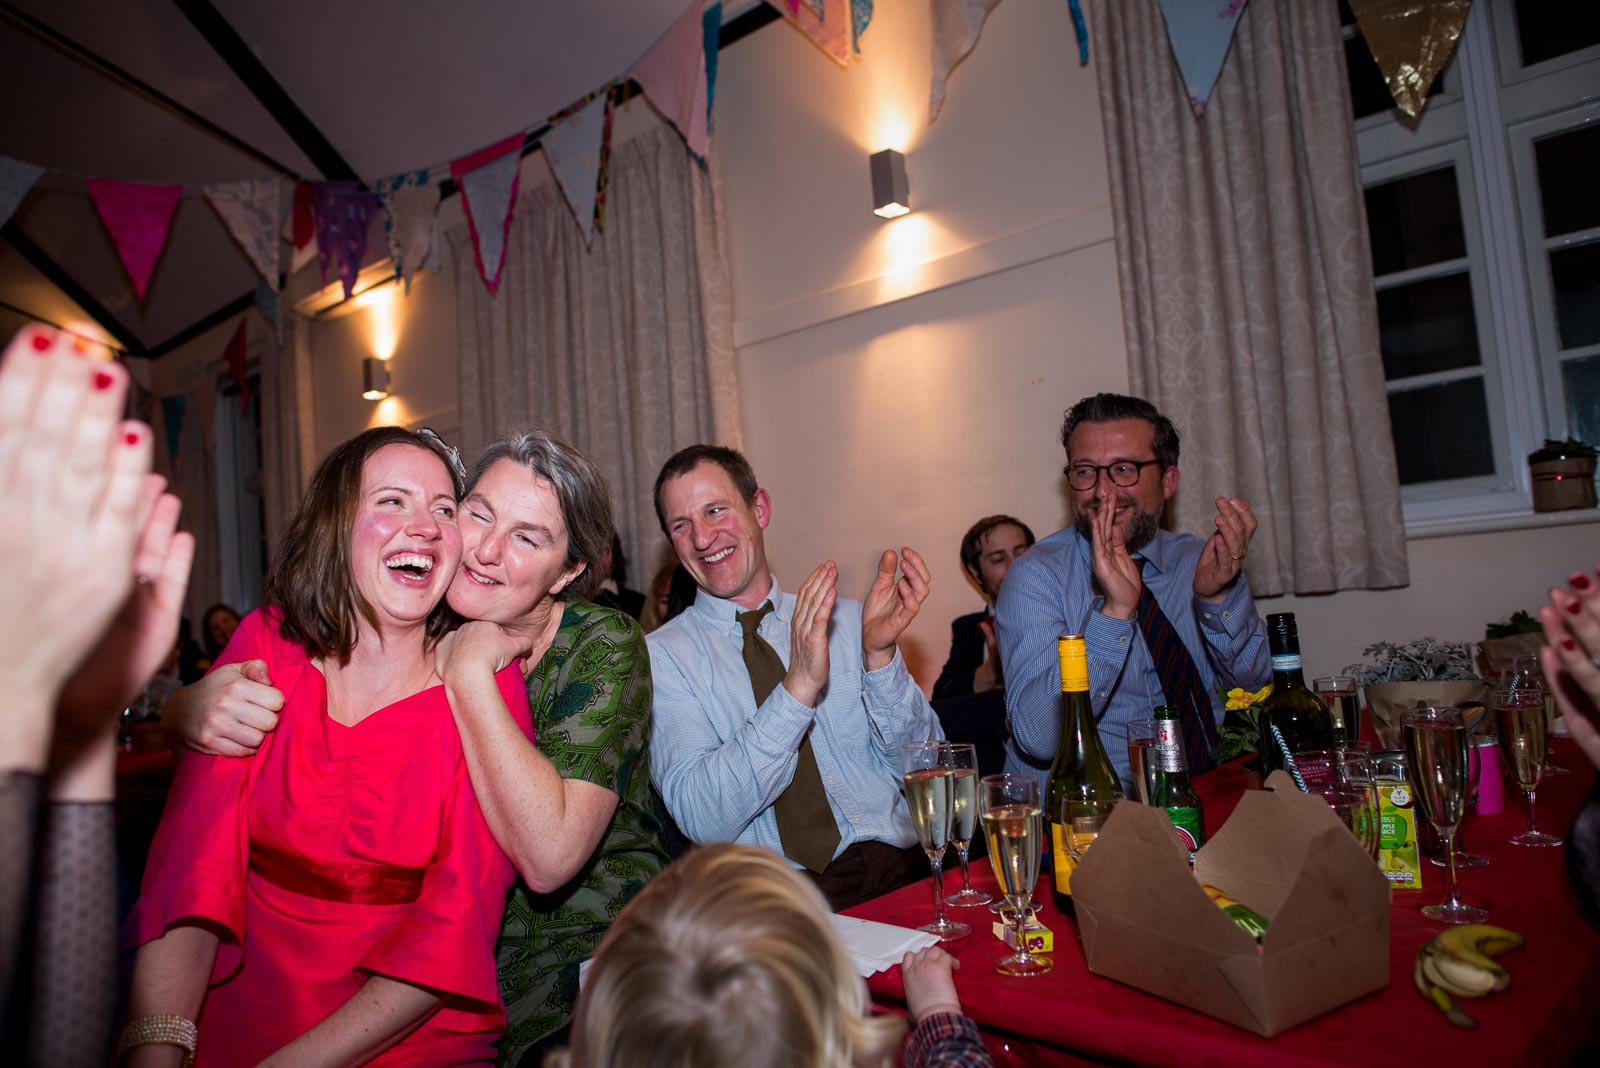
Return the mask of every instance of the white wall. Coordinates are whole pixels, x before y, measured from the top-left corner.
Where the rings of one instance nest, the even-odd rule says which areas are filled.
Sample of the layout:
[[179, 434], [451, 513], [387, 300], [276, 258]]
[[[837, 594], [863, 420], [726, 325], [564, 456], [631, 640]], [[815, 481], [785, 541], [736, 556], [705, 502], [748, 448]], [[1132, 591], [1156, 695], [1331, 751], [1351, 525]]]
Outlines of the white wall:
[[[1066, 523], [1058, 431], [1062, 410], [1085, 393], [1128, 386], [1094, 67], [1079, 67], [1067, 7], [1058, 0], [1009, 0], [996, 8], [974, 53], [952, 75], [943, 114], [927, 125], [930, 40], [926, 4], [879, 4], [860, 59], [842, 70], [789, 26], [769, 26], [721, 53], [713, 148], [728, 226], [745, 447], [775, 506], [768, 551], [780, 579], [791, 589], [824, 557], [839, 561], [844, 592], [859, 598], [882, 547], [910, 543], [929, 557], [935, 590], [903, 646], [923, 685], [931, 685], [947, 651], [949, 619], [981, 603], [958, 569], [958, 538], [975, 518], [997, 511], [1016, 513], [1042, 535]], [[1538, 604], [1544, 587], [1600, 557], [1600, 527], [1583, 526], [1412, 541], [1409, 589], [1263, 601], [1262, 611], [1297, 611], [1309, 669], [1325, 673], [1351, 663], [1374, 638], [1481, 638], [1483, 623]], [[394, 396], [380, 406], [359, 399], [360, 359], [370, 351], [373, 311], [319, 325], [312, 332], [318, 450], [377, 422], [422, 420], [448, 433], [456, 428], [454, 285], [449, 267], [420, 281], [409, 302], [398, 301]], [[906, 151], [914, 214], [887, 224], [871, 216], [867, 156], [882, 146]], [[619, 137], [654, 120], [647, 106], [635, 101], [618, 127]], [[523, 183], [547, 180], [537, 154], [524, 163]], [[460, 223], [459, 200], [450, 201], [444, 226]]]

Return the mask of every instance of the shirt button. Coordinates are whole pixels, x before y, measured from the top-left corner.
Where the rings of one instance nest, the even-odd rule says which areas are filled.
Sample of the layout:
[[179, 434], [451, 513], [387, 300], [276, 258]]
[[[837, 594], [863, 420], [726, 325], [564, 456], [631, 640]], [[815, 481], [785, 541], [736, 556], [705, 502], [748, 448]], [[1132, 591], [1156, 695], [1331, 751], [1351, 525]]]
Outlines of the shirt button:
[[859, 825], [862, 819], [858, 816], [850, 816], [850, 823]]
[[1223, 614], [1223, 619], [1227, 620], [1231, 618], [1231, 612], [1225, 611]]

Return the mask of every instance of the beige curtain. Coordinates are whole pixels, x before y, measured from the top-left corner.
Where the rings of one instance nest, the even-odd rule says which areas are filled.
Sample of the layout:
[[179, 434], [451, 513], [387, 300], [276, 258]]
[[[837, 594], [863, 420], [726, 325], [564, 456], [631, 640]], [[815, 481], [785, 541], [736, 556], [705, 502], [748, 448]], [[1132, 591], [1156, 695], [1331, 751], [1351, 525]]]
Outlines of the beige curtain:
[[260, 372], [263, 503], [268, 553], [275, 551], [284, 530], [301, 504], [315, 457], [313, 417], [314, 413], [309, 362], [309, 322], [298, 316], [292, 316], [292, 335], [286, 345], [278, 345], [269, 325], [259, 327], [262, 334]]
[[1370, 256], [1336, 4], [1303, 0], [1253, 0], [1245, 7], [1226, 63], [1202, 118], [1192, 113], [1157, 0], [1102, 0], [1093, 11], [1093, 43], [1106, 141], [1132, 390], [1171, 414], [1183, 435], [1182, 474], [1174, 518], [1178, 530], [1210, 532], [1217, 495], [1247, 497], [1261, 521], [1246, 567], [1254, 591], [1264, 595], [1399, 586], [1408, 582], [1403, 522], [1380, 355]]
[[636, 589], [647, 583], [662, 540], [654, 514], [651, 488], [662, 461], [679, 448], [704, 440], [739, 445], [738, 412], [728, 275], [720, 214], [711, 176], [694, 160], [675, 131], [665, 126], [612, 147], [604, 224], [588, 248], [553, 180], [519, 196], [498, 292], [492, 296], [478, 274], [465, 225], [450, 232], [457, 289], [463, 455], [468, 461], [504, 431], [533, 422], [551, 427], [590, 453], [606, 472], [615, 498], [618, 523]]

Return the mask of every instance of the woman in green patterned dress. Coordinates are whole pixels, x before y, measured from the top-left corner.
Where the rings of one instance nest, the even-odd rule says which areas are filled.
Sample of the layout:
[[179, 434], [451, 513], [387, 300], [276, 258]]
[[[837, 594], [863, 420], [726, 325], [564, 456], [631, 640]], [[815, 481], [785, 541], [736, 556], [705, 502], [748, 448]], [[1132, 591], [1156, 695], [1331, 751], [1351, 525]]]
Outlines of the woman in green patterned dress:
[[[448, 596], [451, 607], [470, 620], [441, 645], [441, 668], [466, 752], [471, 780], [492, 832], [524, 877], [509, 899], [498, 950], [500, 984], [508, 1015], [501, 1064], [536, 1063], [546, 1046], [561, 1043], [578, 994], [578, 964], [591, 955], [615, 915], [667, 862], [651, 801], [648, 750], [651, 687], [647, 650], [638, 624], [624, 614], [583, 599], [602, 579], [595, 566], [609, 548], [613, 529], [609, 491], [600, 470], [586, 455], [553, 433], [535, 429], [509, 435], [490, 447], [474, 466], [460, 510], [464, 560]], [[514, 658], [524, 658], [536, 746], [508, 713], [493, 683], [494, 673]]]

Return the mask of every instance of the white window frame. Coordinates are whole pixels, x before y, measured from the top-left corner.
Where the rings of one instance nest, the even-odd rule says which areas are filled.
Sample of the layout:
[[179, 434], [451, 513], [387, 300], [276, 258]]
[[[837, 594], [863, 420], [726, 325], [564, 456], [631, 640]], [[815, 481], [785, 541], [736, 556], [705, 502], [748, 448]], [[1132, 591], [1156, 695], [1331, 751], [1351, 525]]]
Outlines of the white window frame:
[[[1517, 67], [1519, 49], [1511, 0], [1481, 0], [1471, 6], [1458, 50], [1418, 120], [1395, 111], [1364, 117], [1355, 124], [1364, 185], [1436, 167], [1420, 161], [1455, 157], [1469, 259], [1474, 261], [1472, 285], [1496, 461], [1496, 476], [1401, 487], [1408, 535], [1446, 534], [1533, 519], [1529, 478], [1524, 458], [1547, 436], [1562, 436], [1566, 416], [1553, 340], [1554, 320], [1536, 185], [1533, 181], [1532, 138], [1570, 126], [1555, 119], [1600, 106], [1600, 46], [1524, 68]], [[1563, 354], [1568, 358], [1590, 352], [1588, 347]]]

